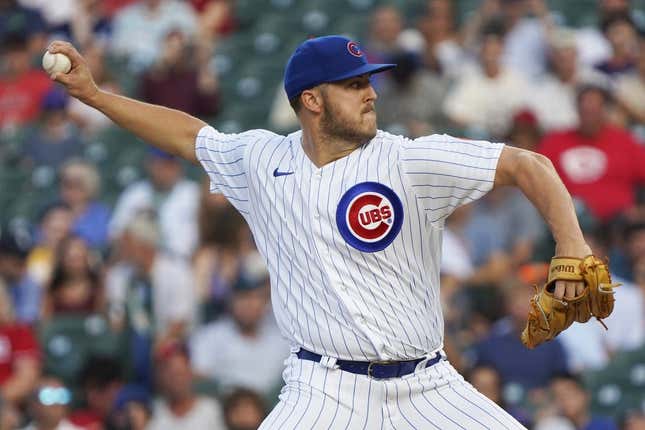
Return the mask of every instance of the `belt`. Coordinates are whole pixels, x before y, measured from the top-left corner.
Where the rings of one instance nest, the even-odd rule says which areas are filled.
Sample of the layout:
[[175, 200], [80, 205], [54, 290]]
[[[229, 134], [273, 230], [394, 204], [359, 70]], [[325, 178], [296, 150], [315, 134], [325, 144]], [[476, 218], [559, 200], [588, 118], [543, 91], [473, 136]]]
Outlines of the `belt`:
[[[437, 363], [444, 357], [438, 352], [435, 357], [429, 359], [425, 357], [412, 360], [400, 361], [374, 361], [370, 362], [362, 361], [336, 360], [334, 365], [340, 369], [351, 373], [365, 375], [377, 379], [384, 379], [404, 376], [415, 372], [417, 365], [427, 359], [424, 369]], [[317, 362], [322, 361], [324, 356], [301, 348], [296, 354], [297, 358]]]

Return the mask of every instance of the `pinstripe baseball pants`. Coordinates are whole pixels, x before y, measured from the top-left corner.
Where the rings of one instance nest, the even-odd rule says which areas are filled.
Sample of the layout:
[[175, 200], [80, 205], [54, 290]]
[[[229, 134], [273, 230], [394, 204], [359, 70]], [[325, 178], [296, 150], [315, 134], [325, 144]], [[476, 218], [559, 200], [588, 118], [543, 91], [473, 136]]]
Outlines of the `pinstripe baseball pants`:
[[292, 354], [286, 361], [286, 368], [283, 375], [286, 384], [280, 395], [280, 401], [262, 424], [260, 430], [378, 429], [401, 430], [405, 429], [468, 430], [513, 430], [526, 429], [506, 412], [473, 388], [447, 361], [443, 360], [432, 366], [403, 377], [381, 380], [326, 367], [313, 361], [301, 360]]

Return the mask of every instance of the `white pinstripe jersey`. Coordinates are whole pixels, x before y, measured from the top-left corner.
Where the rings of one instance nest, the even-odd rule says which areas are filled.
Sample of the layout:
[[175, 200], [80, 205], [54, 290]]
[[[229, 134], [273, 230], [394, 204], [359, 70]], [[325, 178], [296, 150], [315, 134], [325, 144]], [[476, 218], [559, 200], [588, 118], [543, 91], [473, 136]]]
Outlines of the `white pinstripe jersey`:
[[442, 347], [444, 326], [439, 294], [439, 272], [442, 229], [445, 218], [458, 206], [477, 199], [492, 188], [496, 166], [503, 144], [458, 139], [445, 135], [434, 135], [413, 140], [379, 131], [374, 139], [345, 157], [317, 169], [301, 148], [301, 131], [284, 137], [265, 130], [254, 130], [238, 134], [223, 134], [206, 125], [196, 138], [196, 155], [211, 179], [211, 192], [222, 192], [246, 219], [270, 271], [272, 304], [280, 328], [292, 345], [332, 357], [351, 360], [400, 360], [420, 357]]

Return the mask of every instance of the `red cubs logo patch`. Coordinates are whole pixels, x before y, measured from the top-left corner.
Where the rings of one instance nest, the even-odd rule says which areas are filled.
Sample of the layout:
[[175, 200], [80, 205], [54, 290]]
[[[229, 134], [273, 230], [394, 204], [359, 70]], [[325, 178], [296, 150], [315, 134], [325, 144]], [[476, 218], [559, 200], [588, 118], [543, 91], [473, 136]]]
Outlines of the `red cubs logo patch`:
[[392, 212], [391, 203], [381, 195], [373, 193], [366, 193], [358, 196], [351, 202], [347, 211], [347, 223], [352, 233], [360, 239], [371, 242], [379, 240], [387, 234], [392, 226]]
[[342, 196], [337, 209], [336, 219], [339, 230], [344, 239], [355, 248], [367, 252], [375, 252], [384, 249], [392, 242], [399, 232], [403, 221], [403, 209], [400, 200], [394, 191], [382, 184], [371, 182], [363, 182], [352, 187]]
[[362, 57], [363, 53], [357, 43], [353, 41], [349, 41], [347, 45], [347, 48], [350, 54], [356, 57]]

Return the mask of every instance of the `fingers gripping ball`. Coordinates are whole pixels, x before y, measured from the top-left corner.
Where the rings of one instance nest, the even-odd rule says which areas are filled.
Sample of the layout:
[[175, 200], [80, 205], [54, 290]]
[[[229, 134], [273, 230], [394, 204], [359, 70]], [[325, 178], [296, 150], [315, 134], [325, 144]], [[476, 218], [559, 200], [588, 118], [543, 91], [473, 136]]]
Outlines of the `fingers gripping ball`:
[[[554, 257], [551, 262], [548, 281], [536, 294], [531, 300], [527, 324], [520, 338], [526, 347], [533, 348], [544, 342], [551, 340], [568, 327], [575, 321], [583, 323], [589, 320], [592, 315], [600, 320], [609, 316], [613, 310], [614, 300], [614, 290], [618, 285], [611, 282], [608, 266], [593, 255], [581, 259], [564, 257]], [[554, 286], [556, 281], [576, 281], [584, 283], [584, 291], [577, 297], [557, 299], [554, 294]]]
[[69, 58], [65, 55], [61, 53], [52, 54], [48, 51], [46, 51], [43, 57], [42, 61], [42, 65], [44, 69], [48, 74], [59, 73], [68, 73], [71, 69], [71, 62]]

